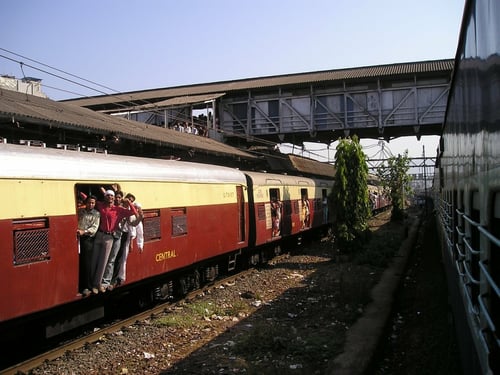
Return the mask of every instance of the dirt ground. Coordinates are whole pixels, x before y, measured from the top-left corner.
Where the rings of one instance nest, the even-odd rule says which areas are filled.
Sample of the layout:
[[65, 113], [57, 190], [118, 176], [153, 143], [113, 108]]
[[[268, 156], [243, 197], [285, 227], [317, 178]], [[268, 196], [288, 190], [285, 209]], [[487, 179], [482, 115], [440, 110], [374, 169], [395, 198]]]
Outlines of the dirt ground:
[[[407, 234], [405, 223], [392, 223], [388, 211], [372, 219], [370, 224], [373, 234], [369, 245], [354, 256], [344, 254], [329, 240], [303, 247], [287, 256], [234, 281], [199, 294], [196, 298], [173, 307], [165, 315], [126, 327], [121, 331], [33, 370], [33, 374], [267, 374], [332, 374], [331, 362], [344, 351], [347, 335], [370, 302], [371, 291], [387, 268]], [[421, 231], [419, 236], [430, 242], [418, 242], [410, 258], [408, 270], [398, 291], [393, 315], [377, 355], [369, 370], [369, 374], [457, 374], [455, 348], [447, 321], [446, 293], [443, 289], [444, 279], [436, 251], [430, 250], [436, 242], [427, 229]]]

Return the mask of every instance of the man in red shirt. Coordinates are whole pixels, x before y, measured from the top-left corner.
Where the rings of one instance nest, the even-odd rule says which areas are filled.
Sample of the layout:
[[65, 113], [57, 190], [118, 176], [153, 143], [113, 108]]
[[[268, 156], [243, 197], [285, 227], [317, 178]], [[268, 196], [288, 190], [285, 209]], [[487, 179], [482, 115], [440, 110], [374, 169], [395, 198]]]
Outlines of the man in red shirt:
[[[113, 235], [118, 226], [119, 222], [124, 218], [134, 215], [138, 215], [136, 208], [133, 204], [128, 204], [128, 208], [121, 206], [114, 205], [115, 194], [113, 190], [105, 190], [105, 199], [103, 202], [99, 201], [95, 205], [100, 214], [100, 225], [95, 237], [92, 261], [92, 268], [93, 272], [91, 276], [92, 284], [92, 291], [95, 295], [99, 292], [103, 293], [107, 290], [102, 284], [102, 280], [114, 239]], [[124, 200], [129, 199], [124, 197]]]

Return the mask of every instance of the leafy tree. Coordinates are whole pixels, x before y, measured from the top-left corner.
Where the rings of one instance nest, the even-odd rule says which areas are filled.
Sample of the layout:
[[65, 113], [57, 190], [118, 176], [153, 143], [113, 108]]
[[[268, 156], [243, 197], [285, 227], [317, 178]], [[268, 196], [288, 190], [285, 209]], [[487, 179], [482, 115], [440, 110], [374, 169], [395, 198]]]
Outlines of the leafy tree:
[[390, 157], [387, 161], [387, 166], [384, 162], [378, 169], [377, 173], [379, 176], [384, 187], [386, 194], [390, 195], [393, 207], [391, 220], [400, 220], [404, 218], [405, 199], [412, 193], [411, 184], [411, 177], [408, 173], [410, 160], [408, 157], [408, 153], [407, 149], [403, 155], [400, 154], [396, 157]]
[[333, 231], [340, 248], [350, 251], [361, 245], [368, 227], [368, 220], [371, 214], [367, 184], [368, 174], [368, 167], [366, 161], [366, 156], [363, 152], [357, 136], [353, 136], [352, 138], [340, 139], [336, 150], [335, 161], [336, 172], [335, 175], [335, 181], [332, 193], [333, 210], [334, 220]]

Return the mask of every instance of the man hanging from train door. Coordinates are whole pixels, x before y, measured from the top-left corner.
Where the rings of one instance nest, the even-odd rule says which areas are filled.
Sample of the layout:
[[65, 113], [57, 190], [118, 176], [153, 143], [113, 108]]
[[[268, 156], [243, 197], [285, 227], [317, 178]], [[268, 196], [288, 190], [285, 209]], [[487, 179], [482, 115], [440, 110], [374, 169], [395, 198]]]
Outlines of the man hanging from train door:
[[91, 276], [91, 266], [92, 254], [95, 236], [100, 224], [100, 213], [94, 208], [97, 200], [95, 196], [91, 195], [85, 199], [85, 207], [79, 209], [77, 214], [78, 216], [78, 223], [77, 234], [79, 242], [80, 264], [79, 276], [80, 280], [80, 290], [85, 297], [91, 294], [92, 285]]

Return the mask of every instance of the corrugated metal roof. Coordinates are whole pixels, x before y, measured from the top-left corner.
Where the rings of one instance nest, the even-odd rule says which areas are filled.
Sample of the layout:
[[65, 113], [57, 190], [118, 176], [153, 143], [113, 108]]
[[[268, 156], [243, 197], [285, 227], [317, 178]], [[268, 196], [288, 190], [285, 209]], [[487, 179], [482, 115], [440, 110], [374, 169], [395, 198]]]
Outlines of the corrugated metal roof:
[[333, 178], [335, 175], [335, 168], [333, 165], [326, 163], [322, 163], [314, 160], [308, 159], [294, 155], [288, 154], [289, 158], [294, 168], [298, 171], [303, 173], [307, 173], [320, 176], [324, 176]]
[[454, 59], [438, 60], [391, 64], [311, 72], [262, 77], [210, 83], [137, 91], [114, 95], [99, 96], [81, 99], [72, 99], [67, 101], [81, 106], [89, 107], [115, 103], [149, 101], [153, 101], [162, 98], [172, 98], [177, 97], [236, 91], [291, 85], [300, 85], [325, 82], [325, 83], [340, 82], [347, 80], [362, 80], [366, 78], [400, 76], [422, 73], [436, 73], [451, 72], [454, 64]]
[[270, 154], [265, 156], [267, 163], [272, 171], [279, 171], [283, 173], [294, 172], [302, 175], [321, 176], [328, 178], [333, 178], [335, 175], [335, 167], [330, 164], [314, 160], [291, 154], [284, 155], [282, 154]]
[[8, 90], [0, 89], [0, 119], [11, 121], [18, 121], [37, 124], [70, 128], [80, 130], [90, 130], [97, 133], [114, 133], [123, 138], [158, 144], [169, 145], [189, 149], [202, 150], [210, 153], [235, 156], [247, 159], [255, 159], [255, 156], [233, 147], [206, 137], [198, 136], [129, 120], [119, 117], [102, 114], [74, 104], [58, 102], [43, 98]]

